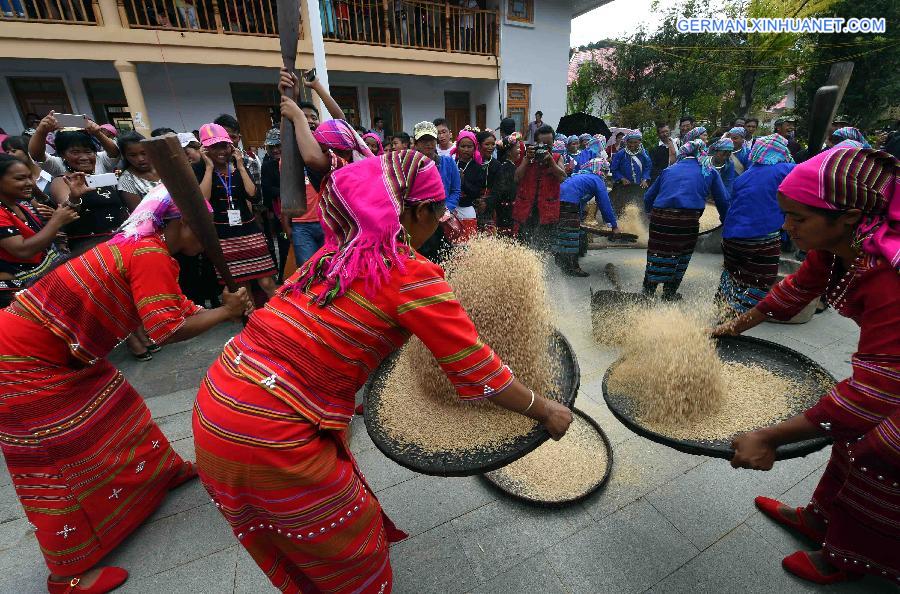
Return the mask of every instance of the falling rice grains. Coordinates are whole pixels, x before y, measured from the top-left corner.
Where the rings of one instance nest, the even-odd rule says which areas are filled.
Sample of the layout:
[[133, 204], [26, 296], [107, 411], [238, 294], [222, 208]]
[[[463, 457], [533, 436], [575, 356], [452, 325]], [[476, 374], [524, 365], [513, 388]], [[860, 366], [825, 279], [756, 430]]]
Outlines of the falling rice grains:
[[699, 221], [699, 232], [702, 233], [712, 230], [721, 226], [722, 224], [718, 210], [714, 205], [707, 204], [703, 213]]
[[[472, 319], [483, 342], [491, 347], [523, 383], [543, 395], [554, 398], [558, 370], [548, 352], [552, 331], [551, 316], [544, 276], [544, 265], [537, 252], [503, 238], [479, 236], [454, 253], [445, 267], [448, 282], [453, 288], [455, 295]], [[398, 442], [410, 444], [428, 452], [458, 451], [474, 449], [494, 450], [530, 432], [537, 423], [523, 416], [492, 405], [488, 400], [462, 403], [432, 354], [422, 342], [414, 337], [402, 350], [381, 391], [378, 414], [386, 432]]]
[[547, 441], [533, 452], [498, 470], [487, 475], [506, 489], [532, 500], [547, 502], [561, 502], [574, 499], [585, 494], [600, 483], [605, 475], [609, 462], [607, 458], [606, 445], [599, 433], [579, 415], [574, 415], [572, 424], [564, 437], [558, 441]]

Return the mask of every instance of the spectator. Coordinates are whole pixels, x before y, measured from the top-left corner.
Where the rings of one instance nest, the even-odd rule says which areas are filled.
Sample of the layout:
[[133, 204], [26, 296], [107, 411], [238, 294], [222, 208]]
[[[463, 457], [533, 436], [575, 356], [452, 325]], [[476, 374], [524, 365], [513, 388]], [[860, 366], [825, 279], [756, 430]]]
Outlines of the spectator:
[[[57, 133], [54, 140], [56, 155], [50, 156], [46, 154], [47, 135], [56, 131], [60, 128], [53, 111], [41, 120], [34, 135], [29, 139], [28, 152], [32, 159], [51, 175], [55, 177], [61, 176], [73, 170], [67, 167], [66, 161], [62, 158], [58, 138], [63, 132]], [[89, 175], [94, 174], [112, 173], [116, 170], [120, 153], [115, 141], [103, 134], [96, 123], [88, 119], [82, 132], [91, 146], [91, 159], [94, 164], [94, 170], [83, 172]], [[98, 152], [94, 143], [95, 139], [104, 150]], [[70, 147], [73, 151], [77, 152], [78, 147]]]
[[443, 156], [450, 156], [455, 143], [452, 139], [452, 132], [449, 127], [448, 121], [444, 118], [436, 118], [433, 123], [437, 131], [437, 153]]
[[392, 150], [397, 151], [407, 149], [409, 149], [411, 144], [411, 138], [407, 133], [403, 132], [399, 132], [392, 137]]
[[53, 178], [37, 164], [33, 161], [28, 153], [28, 141], [23, 137], [10, 136], [3, 139], [0, 145], [2, 151], [15, 157], [27, 165], [31, 172], [37, 193], [45, 195]]
[[508, 237], [513, 237], [515, 225], [512, 214], [517, 192], [516, 169], [525, 152], [525, 146], [523, 142], [511, 136], [503, 147], [497, 149], [497, 159], [500, 163], [496, 174], [491, 193], [492, 203], [489, 207], [493, 211], [495, 224], [498, 234]]
[[[83, 176], [101, 173], [98, 154], [94, 142], [95, 137], [103, 135], [96, 131], [93, 135], [84, 130], [57, 132], [55, 139], [56, 148], [64, 175], [55, 176], [49, 187], [49, 194], [58, 205], [75, 204], [81, 217], [62, 228], [68, 237], [68, 245], [73, 256], [80, 255], [100, 243], [108, 240], [128, 217], [129, 210], [118, 190], [116, 182], [101, 187], [89, 188]], [[113, 144], [117, 155], [119, 149]], [[112, 142], [104, 136], [104, 140]]]
[[225, 257], [226, 263], [235, 281], [245, 286], [250, 292], [249, 281], [256, 280], [263, 291], [270, 297], [275, 293], [274, 277], [276, 269], [264, 237], [257, 224], [251, 208], [251, 202], [260, 202], [259, 193], [246, 168], [242, 153], [233, 143], [231, 135], [221, 126], [211, 122], [201, 127], [201, 144], [206, 149], [203, 162], [194, 166], [194, 172], [200, 185], [203, 196], [212, 205], [214, 222]]
[[613, 141], [609, 143], [606, 149], [608, 156], [611, 160], [613, 155], [622, 147], [623, 139], [626, 133], [621, 131], [617, 132]]
[[479, 185], [479, 196], [475, 202], [479, 231], [489, 228], [494, 229], [494, 213], [495, 209], [493, 191], [500, 165], [500, 161], [494, 157], [496, 153], [496, 137], [493, 131], [487, 130], [476, 133], [477, 150], [481, 157], [480, 173], [477, 181]]
[[460, 11], [459, 24], [460, 22], [459, 33], [460, 37], [458, 47], [464, 52], [471, 52], [474, 48], [474, 39], [475, 17], [471, 10], [477, 10], [479, 7], [477, 0], [458, 0], [458, 4], [466, 10]]
[[385, 136], [384, 119], [380, 117], [376, 117], [373, 124], [374, 126], [371, 132], [376, 135], [383, 146], [385, 140]]
[[435, 125], [427, 121], [419, 122], [414, 128], [415, 149], [434, 161], [437, 165], [445, 191], [446, 214], [442, 218], [442, 223], [431, 237], [423, 243], [418, 252], [433, 262], [437, 262], [442, 254], [450, 247], [449, 240], [445, 234], [444, 227], [452, 216], [452, 211], [456, 209], [459, 203], [461, 194], [461, 181], [457, 165], [452, 157], [440, 155], [437, 150], [437, 139], [439, 132]]
[[192, 133], [178, 133], [177, 135], [180, 143], [189, 161], [192, 165], [201, 162], [203, 157], [201, 151], [202, 147], [196, 135]]
[[681, 138], [681, 142], [684, 142], [683, 138], [691, 129], [695, 127], [695, 121], [694, 117], [689, 115], [684, 115], [679, 120], [679, 133]]
[[11, 155], [2, 154], [0, 158], [0, 306], [5, 307], [9, 305], [15, 293], [22, 289], [26, 283], [40, 277], [62, 256], [54, 247], [53, 243], [60, 229], [65, 225], [78, 219], [78, 213], [71, 207], [49, 208], [45, 206], [35, 207], [30, 202], [34, 187], [33, 174], [29, 167], [20, 159]]
[[650, 183], [654, 181], [664, 169], [675, 162], [677, 154], [677, 148], [674, 140], [671, 136], [671, 132], [668, 124], [657, 124], [656, 128], [658, 140], [657, 145], [649, 153], [652, 165]]
[[254, 184], [259, 187], [261, 179], [261, 160], [250, 147], [244, 147], [242, 144], [242, 137], [240, 131], [240, 125], [238, 121], [234, 116], [227, 114], [222, 114], [212, 122], [223, 127], [228, 134], [234, 147], [238, 148], [243, 150], [243, 157], [244, 165]]
[[526, 135], [526, 144], [532, 144], [536, 142], [537, 130], [543, 126], [543, 112], [539, 110], [535, 112], [535, 120], [529, 123]]
[[378, 135], [373, 132], [369, 132], [362, 135], [362, 138], [374, 156], [380, 156], [384, 154], [384, 149]]
[[758, 130], [759, 121], [757, 118], [751, 117], [746, 119], [743, 127], [746, 131], [745, 142], [747, 145], [748, 150], [752, 150], [753, 144], [756, 138], [754, 133]]
[[515, 178], [518, 185], [516, 199], [513, 209], [513, 217], [518, 226], [518, 236], [527, 243], [539, 249], [549, 250], [556, 240], [556, 227], [559, 219], [560, 209], [559, 195], [561, 182], [566, 178], [566, 173], [560, 164], [560, 157], [549, 151], [554, 139], [554, 129], [546, 124], [537, 129], [534, 136], [537, 144], [543, 145], [539, 152], [533, 145], [527, 147], [525, 156], [517, 168]]
[[139, 132], [130, 131], [124, 134], [117, 142], [124, 161], [124, 170], [118, 181], [118, 188], [125, 203], [129, 205], [129, 209], [133, 211], [148, 192], [154, 187], [160, 183], [160, 179], [151, 162], [141, 141], [145, 139]]
[[[172, 128], [166, 127], [159, 127], [151, 131], [151, 136], [154, 137], [162, 136], [166, 134], [175, 134], [176, 132]], [[195, 132], [195, 137], [199, 134], [196, 130]]]
[[[263, 160], [261, 171], [261, 188], [265, 209], [274, 215], [274, 236], [277, 246], [278, 268], [279, 272], [278, 277], [279, 282], [283, 282], [285, 268], [288, 254], [291, 244], [289, 237], [292, 232], [291, 223], [282, 218], [280, 186], [281, 137], [279, 128], [272, 128], [267, 133], [265, 140], [266, 154]], [[310, 208], [310, 201], [312, 189], [307, 187], [307, 213], [317, 217], [318, 213], [317, 204]], [[313, 196], [313, 201], [317, 201], [317, 196]]]
[[796, 125], [797, 119], [793, 116], [784, 116], [776, 119], [774, 123], [774, 131], [788, 140], [788, 148], [792, 158], [796, 161], [800, 152], [804, 148], [795, 140], [796, 130]]
[[474, 132], [464, 129], [458, 133], [453, 156], [459, 169], [462, 190], [460, 199], [456, 208], [453, 212], [462, 225], [462, 236], [450, 239], [455, 243], [467, 241], [477, 233], [477, 219], [476, 202], [480, 201], [483, 182], [481, 172], [482, 156], [477, 151], [478, 140]]

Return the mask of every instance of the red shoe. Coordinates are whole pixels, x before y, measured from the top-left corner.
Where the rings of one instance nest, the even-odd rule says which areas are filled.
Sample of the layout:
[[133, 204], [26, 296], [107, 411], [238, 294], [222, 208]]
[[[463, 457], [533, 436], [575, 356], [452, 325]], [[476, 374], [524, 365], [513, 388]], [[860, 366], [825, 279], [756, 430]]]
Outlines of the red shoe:
[[863, 574], [841, 571], [826, 575], [821, 573], [811, 560], [808, 553], [804, 551], [796, 551], [796, 552], [784, 558], [782, 562], [783, 568], [789, 572], [803, 579], [819, 584], [826, 585], [848, 581], [854, 581], [862, 578]]
[[357, 415], [364, 415], [364, 403], [362, 403], [355, 407], [354, 414]]
[[185, 461], [179, 471], [170, 481], [168, 486], [168, 490], [172, 490], [184, 483], [198, 476], [197, 471], [193, 463]]
[[50, 594], [104, 594], [115, 589], [125, 582], [129, 575], [127, 571], [118, 567], [103, 567], [93, 585], [89, 587], [83, 587], [79, 585], [80, 577], [73, 577], [70, 581], [64, 582], [54, 582], [48, 577], [47, 587]]
[[796, 508], [798, 521], [793, 521], [788, 519], [779, 512], [779, 508], [784, 505], [777, 500], [761, 496], [755, 498], [755, 505], [767, 516], [779, 523], [798, 532], [817, 543], [820, 544], [825, 540], [825, 533], [807, 525], [804, 521], [802, 511], [803, 508]]

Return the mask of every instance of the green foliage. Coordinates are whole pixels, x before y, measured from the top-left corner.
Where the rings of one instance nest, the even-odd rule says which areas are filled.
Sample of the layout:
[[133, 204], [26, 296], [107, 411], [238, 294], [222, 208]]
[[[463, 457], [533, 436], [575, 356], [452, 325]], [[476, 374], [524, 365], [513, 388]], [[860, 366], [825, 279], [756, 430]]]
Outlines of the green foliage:
[[569, 86], [567, 93], [567, 103], [568, 113], [575, 113], [579, 112], [592, 114], [593, 110], [594, 99], [598, 95], [599, 89], [598, 81], [601, 70], [599, 65], [591, 61], [587, 61], [580, 65], [575, 79]]

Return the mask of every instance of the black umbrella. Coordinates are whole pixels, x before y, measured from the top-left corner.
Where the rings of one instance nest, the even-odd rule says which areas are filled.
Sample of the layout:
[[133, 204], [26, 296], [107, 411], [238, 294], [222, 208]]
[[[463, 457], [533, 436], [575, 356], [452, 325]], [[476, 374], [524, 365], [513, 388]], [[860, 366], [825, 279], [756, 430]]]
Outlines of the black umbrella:
[[602, 133], [607, 139], [611, 136], [611, 131], [603, 119], [584, 113], [574, 113], [562, 117], [559, 121], [557, 132], [567, 136], [587, 133], [592, 135]]

